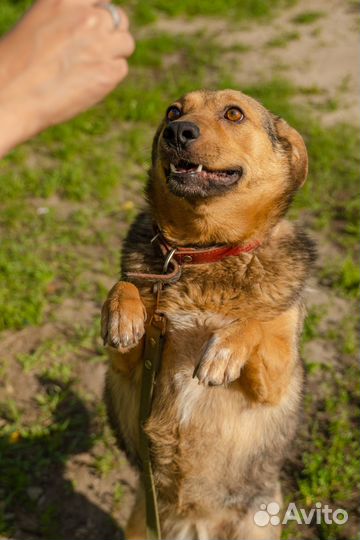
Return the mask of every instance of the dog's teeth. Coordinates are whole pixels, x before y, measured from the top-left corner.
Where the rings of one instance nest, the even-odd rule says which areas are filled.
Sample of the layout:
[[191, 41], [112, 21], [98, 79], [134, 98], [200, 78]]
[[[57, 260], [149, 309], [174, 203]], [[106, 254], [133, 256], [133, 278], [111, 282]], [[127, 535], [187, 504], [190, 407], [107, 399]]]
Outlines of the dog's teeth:
[[177, 170], [175, 166], [174, 166], [171, 162], [170, 167], [171, 172], [177, 172]]
[[199, 164], [196, 170], [196, 172], [201, 172], [203, 168], [203, 165], [201, 164]]

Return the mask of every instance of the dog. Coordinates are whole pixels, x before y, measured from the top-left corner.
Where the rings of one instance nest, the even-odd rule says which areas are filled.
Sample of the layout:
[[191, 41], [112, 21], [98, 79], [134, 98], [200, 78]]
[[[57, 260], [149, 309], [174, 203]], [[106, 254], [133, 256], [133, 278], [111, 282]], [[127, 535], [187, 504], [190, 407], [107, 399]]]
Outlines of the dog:
[[[106, 377], [105, 396], [109, 418], [120, 444], [132, 463], [139, 465], [139, 405], [143, 361], [144, 335], [156, 305], [153, 282], [149, 277], [163, 274], [165, 258], [174, 264], [167, 273], [176, 277], [162, 286], [158, 308], [165, 314], [167, 324], [161, 366], [157, 379], [150, 417], [144, 427], [150, 443], [162, 537], [171, 540], [280, 539], [280, 525], [272, 523], [262, 527], [254, 522], [254, 514], [271, 501], [281, 506], [280, 470], [296, 429], [301, 402], [303, 374], [298, 348], [304, 316], [304, 287], [315, 258], [315, 246], [299, 226], [283, 218], [295, 194], [305, 181], [309, 170], [306, 147], [299, 133], [252, 98], [235, 90], [190, 92], [169, 107], [155, 134], [152, 151], [152, 164], [146, 191], [147, 207], [134, 222], [124, 243], [122, 257], [122, 279], [111, 289], [102, 311], [102, 335], [109, 348], [111, 364]], [[144, 486], [140, 483], [135, 505], [126, 530], [127, 538], [146, 539]]]

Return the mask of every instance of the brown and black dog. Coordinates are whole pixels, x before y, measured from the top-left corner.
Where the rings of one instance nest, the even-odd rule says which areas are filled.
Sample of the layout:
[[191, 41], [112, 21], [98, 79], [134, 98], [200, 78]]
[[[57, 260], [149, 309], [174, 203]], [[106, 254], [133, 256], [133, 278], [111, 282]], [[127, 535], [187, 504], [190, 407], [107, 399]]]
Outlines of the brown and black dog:
[[[162, 252], [152, 242], [155, 223], [169, 246], [210, 249], [216, 246], [244, 246], [243, 252], [206, 264], [183, 264], [180, 280], [163, 288], [160, 305], [167, 318], [166, 340], [150, 418], [146, 427], [151, 444], [153, 465], [163, 537], [170, 540], [280, 539], [280, 527], [272, 524], [262, 527], [255, 525], [254, 516], [262, 504], [274, 501], [281, 505], [279, 473], [286, 450], [295, 433], [303, 380], [298, 344], [304, 316], [303, 297], [305, 282], [314, 259], [314, 245], [299, 227], [285, 220], [284, 216], [296, 191], [305, 181], [307, 174], [307, 152], [302, 137], [282, 119], [273, 115], [254, 99], [235, 90], [191, 92], [170, 106], [155, 135], [147, 194], [148, 206], [131, 227], [123, 249], [122, 272], [160, 273], [164, 262]], [[139, 454], [139, 399], [142, 369], [143, 335], [155, 302], [152, 283], [145, 281], [137, 287], [128, 281], [120, 281], [111, 290], [103, 308], [102, 332], [112, 360], [106, 382], [106, 398], [110, 420], [127, 455], [137, 464]], [[128, 538], [145, 539], [144, 497], [141, 485], [127, 531]]]

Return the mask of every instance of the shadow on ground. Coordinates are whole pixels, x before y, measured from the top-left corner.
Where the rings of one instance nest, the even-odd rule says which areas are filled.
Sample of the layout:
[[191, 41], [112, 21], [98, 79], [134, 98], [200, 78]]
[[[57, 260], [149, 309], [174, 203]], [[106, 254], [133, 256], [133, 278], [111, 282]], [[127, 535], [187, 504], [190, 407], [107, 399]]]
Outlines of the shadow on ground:
[[19, 435], [15, 432], [10, 436], [0, 438], [0, 476], [5, 499], [3, 520], [16, 523], [16, 529], [12, 531], [12, 538], [25, 539], [45, 538], [49, 540], [63, 538], [98, 540], [99, 536], [103, 540], [119, 540], [125, 537], [112, 517], [102, 510], [81, 493], [76, 492], [76, 486], [65, 475], [65, 464], [69, 458], [90, 450], [94, 443], [94, 436], [90, 427], [89, 413], [81, 399], [73, 391], [70, 384], [66, 385], [55, 380], [40, 378], [39, 382], [47, 394], [52, 397], [55, 403], [51, 423], [40, 430]]

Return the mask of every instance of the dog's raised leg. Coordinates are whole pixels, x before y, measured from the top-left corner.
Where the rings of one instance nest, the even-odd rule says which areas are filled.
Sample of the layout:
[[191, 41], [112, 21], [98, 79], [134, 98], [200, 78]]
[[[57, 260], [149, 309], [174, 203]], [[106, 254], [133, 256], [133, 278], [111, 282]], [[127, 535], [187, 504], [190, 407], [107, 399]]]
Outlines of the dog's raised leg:
[[225, 385], [225, 386], [239, 378], [243, 367], [251, 354], [254, 348], [259, 343], [260, 337], [258, 323], [249, 322], [236, 322], [215, 332], [209, 341], [200, 361], [194, 372], [194, 376], [196, 376], [202, 384], [213, 386]]
[[201, 383], [212, 385], [226, 385], [238, 379], [245, 393], [254, 401], [274, 403], [280, 399], [282, 393], [286, 388], [297, 353], [297, 341], [301, 317], [301, 309], [296, 305], [269, 322], [253, 321], [242, 323], [235, 323], [227, 328], [214, 333], [198, 365], [195, 370], [195, 374]]
[[144, 325], [147, 317], [146, 309], [140, 297], [138, 289], [131, 283], [120, 281], [111, 289], [105, 302], [102, 309], [101, 326], [101, 331], [104, 344], [124, 352], [136, 346], [144, 335], [145, 329]]
[[147, 316], [146, 310], [139, 293], [138, 289], [131, 283], [121, 281], [116, 283], [109, 293], [102, 309], [101, 324], [101, 331], [104, 344], [109, 346], [109, 354], [114, 367], [125, 374], [131, 372], [132, 368], [136, 366], [141, 356], [143, 338], [145, 331], [145, 323]]

